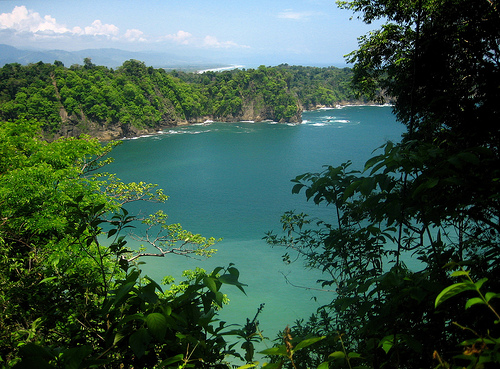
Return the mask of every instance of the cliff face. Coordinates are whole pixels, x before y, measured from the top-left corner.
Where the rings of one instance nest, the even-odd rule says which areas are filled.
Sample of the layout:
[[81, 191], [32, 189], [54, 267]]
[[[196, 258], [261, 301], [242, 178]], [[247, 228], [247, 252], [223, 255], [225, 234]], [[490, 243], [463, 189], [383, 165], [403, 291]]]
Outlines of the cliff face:
[[299, 105], [295, 106], [295, 114], [287, 118], [282, 117], [278, 118], [275, 109], [272, 105], [265, 103], [261, 97], [256, 99], [249, 99], [244, 102], [240, 112], [236, 114], [231, 114], [224, 116], [211, 116], [209, 119], [222, 122], [254, 121], [256, 122], [267, 121], [276, 121], [280, 123], [297, 123], [302, 121], [302, 110]]
[[[81, 112], [78, 116], [74, 115], [69, 116], [62, 105], [59, 111], [62, 123], [57, 131], [53, 132], [46, 132], [46, 138], [52, 140], [63, 137], [78, 137], [83, 134], [87, 134], [102, 141], [110, 141], [119, 139], [136, 137], [144, 135], [153, 134], [172, 127], [198, 123], [202, 123], [208, 120], [223, 122], [254, 121], [256, 122], [265, 121], [275, 121], [272, 109], [268, 106], [257, 103], [253, 101], [249, 101], [243, 107], [239, 114], [221, 116], [208, 115], [193, 117], [188, 120], [182, 119], [175, 120], [170, 117], [161, 121], [156, 125], [152, 127], [136, 127], [129, 123], [116, 122], [116, 123], [97, 122], [90, 119]], [[289, 120], [282, 119], [277, 122], [281, 123], [298, 123], [302, 121], [302, 110], [297, 106], [297, 113]]]
[[72, 120], [67, 120], [54, 134], [46, 133], [46, 137], [51, 140], [63, 137], [78, 137], [83, 134], [87, 134], [100, 140], [101, 141], [110, 141], [125, 138], [130, 138], [148, 134], [152, 134], [157, 132], [163, 127], [153, 128], [149, 127], [141, 129], [132, 126], [128, 124], [122, 124], [118, 123], [116, 124], [102, 125], [95, 122], [87, 121], [84, 123]]
[[45, 136], [48, 140], [52, 140], [63, 137], [78, 137], [83, 134], [89, 135], [103, 141], [110, 141], [119, 139], [136, 137], [156, 133], [162, 130], [177, 126], [186, 125], [190, 123], [197, 123], [206, 121], [210, 117], [200, 117], [190, 122], [180, 119], [176, 121], [167, 117], [156, 125], [152, 127], [138, 127], [128, 123], [117, 122], [115, 123], [97, 122], [90, 119], [82, 112], [77, 116], [75, 115], [68, 116], [64, 108], [60, 108], [60, 114], [62, 123], [56, 131], [49, 132], [45, 131]]
[[[177, 126], [206, 122], [208, 120], [223, 122], [253, 121], [258, 122], [272, 120], [273, 115], [270, 109], [255, 109], [253, 104], [249, 104], [240, 114], [221, 117], [207, 116], [193, 117], [188, 121], [184, 120], [165, 122], [154, 127], [145, 127], [141, 128], [135, 127], [129, 124], [121, 124], [120, 122], [113, 124], [100, 124], [84, 118], [76, 119], [71, 119], [66, 117], [58, 130], [54, 133], [46, 135], [47, 139], [51, 140], [63, 137], [78, 137], [83, 134], [87, 134], [102, 141], [109, 141], [126, 138], [130, 138], [157, 133], [157, 132]], [[297, 114], [287, 121], [283, 119], [278, 123], [299, 123], [302, 119], [301, 115], [302, 111], [298, 110]]]

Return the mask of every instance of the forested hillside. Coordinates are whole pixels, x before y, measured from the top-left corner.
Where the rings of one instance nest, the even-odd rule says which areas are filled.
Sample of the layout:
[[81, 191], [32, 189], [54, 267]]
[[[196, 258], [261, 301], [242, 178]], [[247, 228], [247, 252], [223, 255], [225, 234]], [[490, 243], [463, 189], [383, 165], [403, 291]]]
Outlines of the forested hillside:
[[339, 103], [354, 100], [348, 86], [351, 73], [350, 69], [279, 66], [221, 72], [208, 72], [201, 74], [166, 71], [149, 67], [140, 61], [130, 60], [115, 70], [93, 64], [90, 59], [85, 59], [83, 65], [74, 65], [68, 68], [56, 61], [52, 64], [38, 63], [25, 66], [18, 64], [6, 64], [0, 71], [0, 120], [12, 120], [20, 118], [35, 119], [40, 122], [48, 138], [63, 136], [77, 136], [84, 133], [106, 140], [145, 133], [180, 124], [202, 122], [208, 119], [222, 121], [255, 120], [272, 120], [280, 122], [300, 122], [302, 110], [323, 106], [333, 106]]

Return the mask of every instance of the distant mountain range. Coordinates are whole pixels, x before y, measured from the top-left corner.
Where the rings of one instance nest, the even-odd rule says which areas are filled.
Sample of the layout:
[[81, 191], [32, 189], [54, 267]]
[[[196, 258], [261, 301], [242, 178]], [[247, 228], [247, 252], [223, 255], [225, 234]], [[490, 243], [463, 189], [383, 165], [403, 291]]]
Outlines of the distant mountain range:
[[144, 62], [147, 66], [151, 66], [159, 68], [185, 70], [195, 70], [226, 67], [227, 64], [219, 63], [199, 57], [182, 57], [168, 53], [160, 52], [134, 52], [111, 48], [101, 49], [89, 49], [71, 52], [62, 50], [26, 50], [20, 49], [4, 44], [0, 44], [0, 67], [9, 63], [18, 63], [25, 65], [41, 61], [45, 63], [52, 63], [57, 60], [62, 62], [67, 67], [76, 64], [83, 65], [84, 58], [91, 58], [93, 64], [106, 66], [110, 68], [115, 68], [122, 65], [124, 61], [132, 59], [138, 60]]

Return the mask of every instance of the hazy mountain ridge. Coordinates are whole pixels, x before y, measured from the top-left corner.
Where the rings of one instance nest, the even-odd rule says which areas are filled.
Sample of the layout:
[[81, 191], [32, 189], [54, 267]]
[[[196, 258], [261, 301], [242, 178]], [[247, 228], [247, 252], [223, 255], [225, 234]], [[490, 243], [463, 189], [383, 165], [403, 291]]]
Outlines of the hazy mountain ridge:
[[10, 45], [0, 44], [0, 66], [11, 63], [18, 63], [25, 65], [41, 61], [45, 63], [52, 63], [56, 60], [61, 61], [65, 66], [69, 66], [77, 64], [82, 65], [85, 58], [91, 58], [93, 63], [111, 68], [115, 68], [121, 66], [124, 61], [132, 59], [143, 61], [148, 65], [158, 68], [188, 70], [195, 70], [211, 68], [224, 67], [228, 65], [197, 56], [181, 56], [166, 52], [135, 52], [112, 48], [96, 49], [86, 49], [77, 51], [53, 50], [33, 50], [19, 49]]

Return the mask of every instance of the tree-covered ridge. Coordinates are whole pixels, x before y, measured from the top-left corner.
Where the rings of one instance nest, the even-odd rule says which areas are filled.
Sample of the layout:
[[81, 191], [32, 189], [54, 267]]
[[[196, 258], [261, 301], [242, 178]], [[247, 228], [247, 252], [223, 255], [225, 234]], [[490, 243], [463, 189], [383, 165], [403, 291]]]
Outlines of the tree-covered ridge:
[[[173, 73], [184, 81], [205, 85], [210, 84], [217, 84], [232, 78], [242, 87], [251, 91], [251, 95], [256, 93], [255, 88], [261, 88], [267, 91], [277, 93], [282, 89], [289, 91], [295, 96], [303, 109], [308, 110], [323, 106], [328, 107], [333, 107], [338, 104], [349, 102], [359, 102], [355, 99], [351, 84], [352, 72], [350, 68], [295, 66], [282, 64], [275, 67], [260, 67], [247, 76], [239, 70], [226, 71], [222, 73], [208, 72], [201, 74], [175, 72]], [[279, 98], [273, 99], [272, 95], [266, 94], [264, 98], [280, 103]]]
[[284, 68], [289, 74], [290, 78], [288, 82], [291, 90], [298, 98], [305, 110], [311, 110], [321, 106], [332, 107], [339, 103], [354, 102], [367, 102], [362, 99], [358, 101], [354, 99], [351, 83], [352, 75], [352, 70], [348, 68], [324, 67], [326, 68], [299, 66], [292, 66], [285, 64], [278, 66]]
[[202, 122], [207, 119], [222, 121], [255, 120], [272, 120], [282, 122], [299, 122], [303, 108], [309, 109], [321, 105], [331, 106], [349, 100], [351, 95], [347, 86], [351, 73], [349, 69], [280, 66], [197, 74], [172, 71], [168, 73], [161, 69], [155, 69], [135, 60], [129, 60], [115, 70], [93, 64], [90, 60], [86, 59], [83, 66], [75, 65], [67, 68], [57, 61], [53, 64], [38, 63], [25, 66], [18, 64], [6, 64], [0, 71], [0, 120], [12, 120], [20, 118], [35, 119], [42, 123], [44, 131], [61, 136], [76, 136], [81, 133], [88, 133], [99, 136], [99, 132], [107, 131], [111, 138], [134, 135], [141, 130], [153, 130], [184, 123]]

